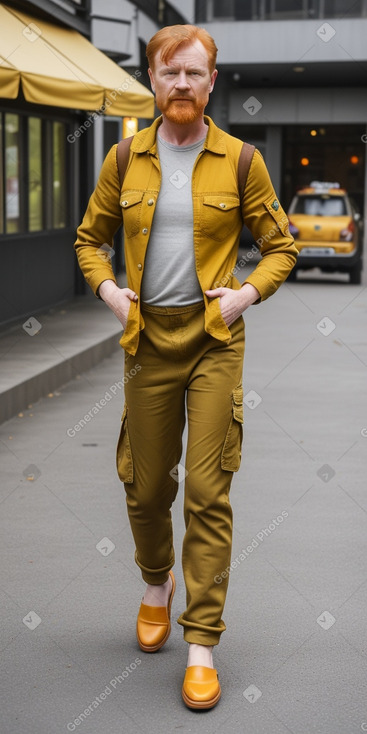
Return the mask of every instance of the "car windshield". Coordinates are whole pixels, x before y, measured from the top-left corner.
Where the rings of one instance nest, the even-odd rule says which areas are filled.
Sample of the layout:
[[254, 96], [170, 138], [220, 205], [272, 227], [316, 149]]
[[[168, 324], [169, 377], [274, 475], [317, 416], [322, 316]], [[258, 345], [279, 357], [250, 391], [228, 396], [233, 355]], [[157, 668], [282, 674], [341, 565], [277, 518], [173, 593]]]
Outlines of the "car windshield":
[[344, 198], [339, 196], [332, 196], [325, 194], [319, 195], [305, 195], [297, 197], [296, 204], [294, 210], [294, 214], [304, 214], [314, 216], [342, 216], [347, 214], [345, 202]]

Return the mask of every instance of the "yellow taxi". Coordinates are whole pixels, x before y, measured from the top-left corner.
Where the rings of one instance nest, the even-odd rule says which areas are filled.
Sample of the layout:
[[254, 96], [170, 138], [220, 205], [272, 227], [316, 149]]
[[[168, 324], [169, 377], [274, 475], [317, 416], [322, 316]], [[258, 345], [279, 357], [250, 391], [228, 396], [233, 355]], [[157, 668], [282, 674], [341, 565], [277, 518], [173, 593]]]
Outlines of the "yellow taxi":
[[299, 190], [293, 199], [288, 212], [290, 227], [299, 255], [296, 266], [292, 272], [293, 280], [297, 270], [319, 267], [323, 272], [345, 272], [349, 273], [351, 283], [357, 284], [361, 283], [362, 259], [362, 243], [361, 218], [356, 206], [345, 190], [340, 187], [339, 183], [313, 181], [309, 187]]

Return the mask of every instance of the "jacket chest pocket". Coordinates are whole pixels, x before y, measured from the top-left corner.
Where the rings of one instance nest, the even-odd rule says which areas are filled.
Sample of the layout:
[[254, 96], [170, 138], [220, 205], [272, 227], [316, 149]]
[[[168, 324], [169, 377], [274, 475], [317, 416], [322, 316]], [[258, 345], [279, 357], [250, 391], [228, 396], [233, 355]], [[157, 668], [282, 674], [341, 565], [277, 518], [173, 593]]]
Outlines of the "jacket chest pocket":
[[217, 241], [222, 241], [241, 223], [240, 202], [239, 197], [224, 195], [204, 195], [202, 200], [201, 207], [200, 226], [202, 233]]
[[120, 197], [120, 205], [122, 210], [124, 230], [128, 238], [137, 235], [141, 227], [142, 207], [144, 192], [130, 191], [123, 191]]

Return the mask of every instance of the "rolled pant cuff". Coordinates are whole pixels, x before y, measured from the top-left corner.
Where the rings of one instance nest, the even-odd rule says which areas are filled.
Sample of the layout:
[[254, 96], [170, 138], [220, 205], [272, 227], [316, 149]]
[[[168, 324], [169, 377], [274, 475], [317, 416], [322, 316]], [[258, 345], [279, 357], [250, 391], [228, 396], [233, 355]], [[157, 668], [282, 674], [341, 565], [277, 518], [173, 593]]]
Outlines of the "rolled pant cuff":
[[219, 644], [221, 634], [227, 629], [222, 619], [217, 628], [186, 621], [182, 615], [176, 621], [184, 627], [184, 640], [189, 643], [205, 645], [211, 646]]
[[198, 630], [185, 628], [184, 633], [184, 638], [185, 642], [194, 644], [212, 646], [219, 644], [220, 638], [220, 634], [204, 634]]
[[170, 563], [165, 567], [157, 569], [151, 569], [144, 566], [140, 563], [137, 557], [137, 553], [135, 553], [135, 561], [141, 570], [143, 579], [147, 584], [154, 585], [160, 585], [166, 582], [168, 579], [169, 572], [173, 566], [175, 561], [174, 556]]

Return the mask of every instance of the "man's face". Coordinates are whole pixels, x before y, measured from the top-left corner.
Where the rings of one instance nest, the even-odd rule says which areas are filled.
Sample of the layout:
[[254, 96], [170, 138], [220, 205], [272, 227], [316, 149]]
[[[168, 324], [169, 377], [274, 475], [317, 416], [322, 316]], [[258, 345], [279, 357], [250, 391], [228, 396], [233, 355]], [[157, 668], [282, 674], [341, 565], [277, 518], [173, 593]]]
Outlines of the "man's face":
[[217, 74], [217, 69], [210, 75], [207, 53], [202, 43], [197, 39], [193, 44], [180, 46], [166, 64], [160, 59], [160, 52], [157, 53], [154, 62], [154, 70], [148, 69], [153, 91], [156, 95], [156, 103], [159, 110], [172, 122], [179, 124], [186, 124], [194, 122], [201, 117], [208, 102], [210, 92], [212, 91]]

